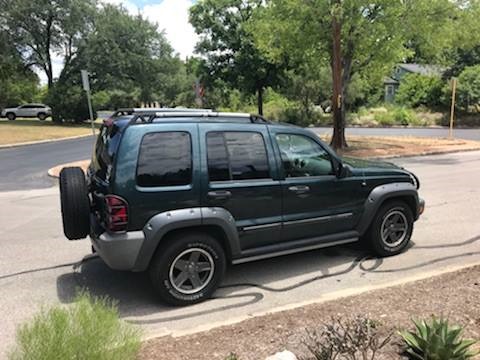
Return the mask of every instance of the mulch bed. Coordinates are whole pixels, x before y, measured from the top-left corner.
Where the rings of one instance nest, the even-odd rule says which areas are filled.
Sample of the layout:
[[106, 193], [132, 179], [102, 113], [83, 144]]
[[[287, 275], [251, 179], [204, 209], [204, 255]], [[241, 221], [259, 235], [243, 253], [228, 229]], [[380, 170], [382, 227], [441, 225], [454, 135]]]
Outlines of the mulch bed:
[[[451, 323], [465, 325], [464, 336], [480, 340], [480, 265], [458, 271], [398, 286], [372, 291], [319, 304], [315, 304], [254, 318], [232, 325], [219, 327], [212, 330], [175, 338], [167, 336], [145, 341], [138, 359], [177, 359], [202, 360], [223, 359], [231, 352], [237, 353], [239, 360], [252, 359], [261, 359], [283, 349], [287, 349], [302, 357], [308, 354], [302, 342], [306, 334], [305, 329], [315, 329], [333, 317], [351, 318], [362, 316], [379, 321], [385, 334], [404, 328], [412, 328], [411, 318], [427, 318], [434, 314], [448, 317]], [[399, 338], [395, 335], [392, 343], [383, 349], [378, 359], [399, 359]]]

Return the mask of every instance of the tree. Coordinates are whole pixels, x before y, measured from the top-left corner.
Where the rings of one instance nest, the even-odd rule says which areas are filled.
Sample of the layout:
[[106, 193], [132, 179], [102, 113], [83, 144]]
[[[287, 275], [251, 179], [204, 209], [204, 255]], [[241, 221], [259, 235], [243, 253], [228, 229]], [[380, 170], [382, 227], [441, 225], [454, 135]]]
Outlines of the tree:
[[277, 85], [280, 80], [283, 66], [281, 61], [271, 61], [259, 51], [254, 41], [253, 36], [248, 30], [249, 22], [255, 13], [262, 6], [263, 0], [202, 0], [192, 6], [190, 12], [190, 21], [198, 34], [200, 34], [200, 40], [196, 48], [197, 52], [205, 57], [205, 77], [219, 79], [248, 93], [256, 93], [258, 113], [263, 115], [263, 95], [266, 87]]
[[0, 63], [0, 108], [8, 106], [15, 106], [22, 103], [33, 101], [38, 92], [38, 76], [29, 69], [24, 66], [21, 56], [12, 44], [9, 34], [0, 31]]
[[430, 24], [445, 22], [455, 16], [455, 4], [447, 0], [408, 0], [402, 1], [380, 0], [316, 0], [299, 2], [294, 0], [270, 0], [255, 21], [254, 33], [257, 44], [270, 59], [279, 59], [286, 56], [292, 57], [298, 62], [302, 62], [305, 54], [309, 54], [308, 59], [316, 58], [317, 62], [324, 62], [331, 65], [334, 92], [332, 100], [334, 107], [334, 134], [331, 144], [337, 149], [347, 146], [344, 135], [345, 119], [345, 105], [348, 101], [348, 89], [355, 75], [359, 75], [362, 79], [373, 78], [380, 79], [390, 71], [394, 64], [413, 52], [407, 46], [410, 39], [419, 31], [423, 31], [422, 36], [429, 39], [429, 43], [422, 44], [426, 50], [428, 44], [436, 45], [440, 48], [449, 42], [444, 37], [440, 43], [435, 40], [445, 35], [442, 30], [435, 28]]
[[95, 16], [95, 30], [86, 39], [75, 67], [72, 71], [77, 79], [80, 68], [88, 69], [91, 75], [92, 90], [96, 91], [103, 90], [122, 90], [128, 92], [134, 92], [138, 89], [138, 101], [147, 103], [155, 100], [166, 99], [170, 80], [180, 69], [181, 65], [178, 59], [173, 56], [173, 49], [167, 41], [163, 33], [159, 32], [156, 26], [140, 15], [131, 16], [124, 8], [112, 5], [104, 5]]
[[430, 76], [418, 74], [407, 74], [402, 80], [398, 90], [395, 96], [395, 101], [399, 103], [412, 107], [416, 107], [421, 105], [430, 106], [434, 106], [441, 105], [443, 97], [443, 90], [445, 83], [439, 76]]
[[458, 79], [458, 99], [459, 103], [463, 105], [464, 109], [468, 111], [470, 106], [474, 106], [478, 112], [480, 109], [480, 65], [474, 65], [476, 66], [467, 67], [462, 71]]
[[61, 57], [65, 68], [68, 68], [70, 62], [73, 58], [79, 45], [83, 40], [85, 35], [92, 26], [92, 17], [94, 13], [96, 4], [95, 0], [0, 0], [0, 6], [2, 10], [2, 26], [4, 30], [11, 34], [14, 43], [22, 57], [26, 67], [36, 67], [41, 69], [46, 75], [49, 89], [53, 84], [53, 71], [52, 58], [55, 54]]

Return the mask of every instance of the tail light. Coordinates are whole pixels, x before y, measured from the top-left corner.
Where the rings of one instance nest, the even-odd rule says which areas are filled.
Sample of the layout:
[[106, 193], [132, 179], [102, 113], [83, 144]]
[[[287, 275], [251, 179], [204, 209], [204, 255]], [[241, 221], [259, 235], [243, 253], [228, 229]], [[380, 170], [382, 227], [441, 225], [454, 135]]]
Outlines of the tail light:
[[128, 205], [126, 201], [122, 198], [118, 196], [114, 195], [105, 195], [106, 213], [106, 226], [109, 231], [114, 232], [124, 232], [127, 230], [128, 220]]

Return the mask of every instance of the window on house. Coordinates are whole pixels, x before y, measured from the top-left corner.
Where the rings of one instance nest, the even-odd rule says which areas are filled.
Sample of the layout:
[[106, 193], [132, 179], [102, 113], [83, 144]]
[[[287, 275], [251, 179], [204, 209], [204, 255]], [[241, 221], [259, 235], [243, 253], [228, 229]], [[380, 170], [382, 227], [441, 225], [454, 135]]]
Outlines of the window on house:
[[392, 85], [387, 85], [387, 88], [386, 89], [387, 95], [394, 95], [394, 86]]

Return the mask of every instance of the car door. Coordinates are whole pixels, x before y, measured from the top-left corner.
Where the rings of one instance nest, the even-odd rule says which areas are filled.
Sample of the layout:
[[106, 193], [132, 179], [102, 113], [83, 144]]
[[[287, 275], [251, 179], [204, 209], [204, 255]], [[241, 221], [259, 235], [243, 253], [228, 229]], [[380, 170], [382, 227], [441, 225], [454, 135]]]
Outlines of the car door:
[[271, 130], [275, 148], [281, 160], [283, 204], [283, 241], [288, 241], [336, 234], [353, 230], [359, 218], [364, 198], [361, 188], [361, 180], [352, 177], [348, 178], [338, 178], [335, 173], [331, 154], [315, 135], [307, 131], [301, 132], [297, 129], [276, 128], [272, 126]]
[[200, 132], [202, 161], [203, 197], [202, 202], [204, 206], [224, 208], [230, 212], [235, 220], [239, 235], [240, 245], [242, 250], [255, 248], [275, 243], [280, 241], [282, 191], [272, 147], [267, 130], [265, 125], [249, 124], [200, 124]]
[[29, 116], [28, 111], [28, 105], [22, 105], [17, 108], [16, 115], [18, 117], [27, 117]]

